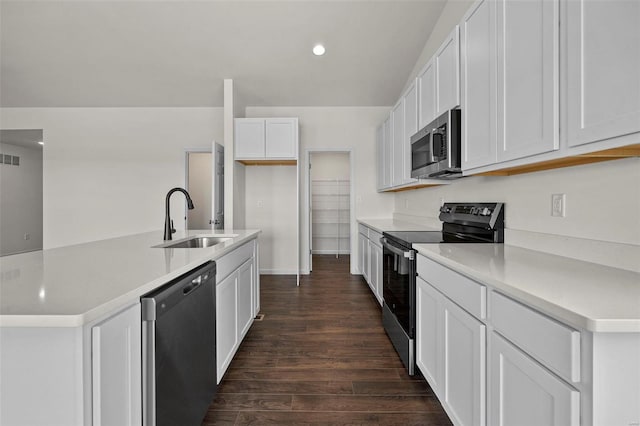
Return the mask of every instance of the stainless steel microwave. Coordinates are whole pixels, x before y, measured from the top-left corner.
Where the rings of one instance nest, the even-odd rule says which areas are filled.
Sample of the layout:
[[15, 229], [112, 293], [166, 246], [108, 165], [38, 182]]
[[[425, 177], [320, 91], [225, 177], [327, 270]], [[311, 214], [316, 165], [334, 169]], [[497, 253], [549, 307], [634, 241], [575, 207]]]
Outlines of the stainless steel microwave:
[[452, 179], [462, 177], [461, 164], [461, 112], [458, 108], [446, 112], [430, 123], [411, 137], [411, 160], [412, 165], [411, 178]]

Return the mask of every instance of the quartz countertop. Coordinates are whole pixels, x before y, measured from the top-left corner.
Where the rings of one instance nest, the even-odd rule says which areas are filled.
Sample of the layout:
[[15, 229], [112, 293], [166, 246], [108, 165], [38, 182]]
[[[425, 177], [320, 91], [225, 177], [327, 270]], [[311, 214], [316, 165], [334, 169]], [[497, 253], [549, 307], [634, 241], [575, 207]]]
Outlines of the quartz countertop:
[[143, 295], [210, 260], [215, 260], [246, 242], [257, 237], [259, 230], [192, 230], [175, 232], [173, 242], [192, 236], [203, 235], [232, 236], [231, 240], [206, 248], [157, 248], [152, 246], [163, 244], [162, 231], [157, 231], [69, 246], [8, 256], [0, 258], [1, 279], [0, 284], [0, 327], [76, 327], [97, 319], [106, 314], [135, 303]]
[[358, 222], [381, 233], [383, 232], [398, 231], [441, 231], [441, 228], [435, 228], [423, 225], [415, 224], [408, 222], [400, 221], [389, 218], [358, 218]]
[[596, 264], [503, 244], [417, 244], [413, 246], [421, 254], [472, 279], [502, 292], [559, 320], [574, 326], [594, 332], [640, 332], [640, 273]]

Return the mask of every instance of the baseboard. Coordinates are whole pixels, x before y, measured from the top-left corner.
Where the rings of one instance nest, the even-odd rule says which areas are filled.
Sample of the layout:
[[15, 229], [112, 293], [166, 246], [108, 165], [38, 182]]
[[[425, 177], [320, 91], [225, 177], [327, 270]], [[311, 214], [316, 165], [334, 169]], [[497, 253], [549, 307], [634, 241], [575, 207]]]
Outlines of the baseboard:
[[294, 270], [282, 269], [262, 269], [259, 271], [260, 275], [297, 275], [298, 271]]

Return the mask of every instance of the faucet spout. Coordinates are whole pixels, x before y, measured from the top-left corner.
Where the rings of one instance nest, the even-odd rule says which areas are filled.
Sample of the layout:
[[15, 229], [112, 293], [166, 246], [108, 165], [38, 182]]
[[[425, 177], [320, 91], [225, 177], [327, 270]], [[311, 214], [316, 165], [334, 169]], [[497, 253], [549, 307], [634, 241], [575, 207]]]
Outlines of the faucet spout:
[[177, 187], [172, 189], [167, 193], [165, 203], [165, 213], [164, 236], [163, 238], [165, 241], [172, 240], [172, 234], [175, 233], [175, 229], [173, 227], [173, 222], [170, 217], [170, 198], [173, 193], [178, 191], [183, 193], [185, 195], [187, 203], [187, 208], [190, 210], [194, 209], [194, 205], [191, 198], [189, 194], [186, 190], [182, 188]]

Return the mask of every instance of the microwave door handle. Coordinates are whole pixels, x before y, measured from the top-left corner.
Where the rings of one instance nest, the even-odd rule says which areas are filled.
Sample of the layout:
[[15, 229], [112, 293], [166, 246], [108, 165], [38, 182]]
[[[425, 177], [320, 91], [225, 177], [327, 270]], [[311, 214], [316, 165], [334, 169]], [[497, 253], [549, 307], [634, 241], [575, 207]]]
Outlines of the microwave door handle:
[[[442, 145], [442, 137], [443, 133], [438, 128], [434, 128], [431, 133], [431, 150], [432, 162], [438, 162], [440, 158], [442, 150], [441, 143]], [[436, 137], [437, 134], [440, 137]], [[436, 157], [436, 151], [438, 154]]]

